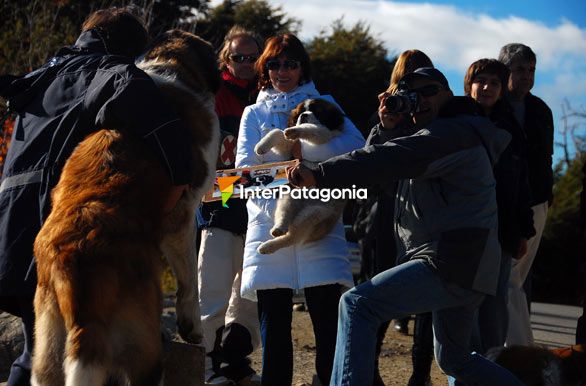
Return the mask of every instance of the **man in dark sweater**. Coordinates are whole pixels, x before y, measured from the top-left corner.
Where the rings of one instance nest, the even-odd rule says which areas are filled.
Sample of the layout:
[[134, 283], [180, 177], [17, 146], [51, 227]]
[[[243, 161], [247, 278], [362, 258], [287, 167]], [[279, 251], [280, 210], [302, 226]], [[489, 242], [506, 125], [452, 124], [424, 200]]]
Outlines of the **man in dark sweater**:
[[508, 305], [509, 319], [506, 345], [532, 345], [533, 341], [528, 304], [523, 285], [529, 273], [537, 252], [545, 224], [548, 208], [553, 199], [553, 178], [552, 163], [554, 130], [552, 113], [548, 106], [539, 98], [529, 93], [534, 84], [536, 61], [536, 56], [529, 46], [517, 43], [510, 43], [501, 48], [499, 60], [509, 67], [510, 73], [507, 93], [505, 97], [513, 108], [513, 112], [524, 133], [527, 147], [527, 156], [528, 176], [531, 193], [531, 204], [533, 212], [533, 221], [536, 234], [527, 241], [527, 253], [519, 259], [513, 259], [509, 281]]
[[[247, 221], [246, 200], [230, 200], [225, 208], [220, 201], [203, 204], [198, 211], [198, 225], [202, 230], [198, 267], [202, 321], [206, 351], [206, 385], [237, 385], [244, 386], [260, 384], [259, 378], [249, 364], [248, 355], [260, 344], [259, 327], [256, 303], [240, 297], [240, 284], [242, 268], [242, 262]], [[256, 95], [256, 72], [253, 65], [260, 54], [261, 48], [256, 38], [249, 32], [240, 27], [233, 27], [226, 36], [223, 47], [219, 54], [219, 62], [222, 73], [223, 83], [216, 97], [216, 111], [219, 117], [221, 133], [221, 147], [217, 167], [221, 169], [234, 168], [236, 146], [241, 116], [245, 107], [254, 102]]]

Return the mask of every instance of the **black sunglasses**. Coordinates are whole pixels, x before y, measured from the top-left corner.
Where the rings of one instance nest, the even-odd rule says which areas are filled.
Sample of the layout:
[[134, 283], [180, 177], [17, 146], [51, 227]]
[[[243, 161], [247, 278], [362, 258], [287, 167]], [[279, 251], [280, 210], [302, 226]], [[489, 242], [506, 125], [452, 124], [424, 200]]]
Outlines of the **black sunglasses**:
[[266, 69], [274, 71], [277, 70], [281, 68], [281, 66], [287, 70], [294, 70], [300, 67], [300, 62], [296, 60], [289, 59], [281, 62], [280, 61], [276, 59], [271, 59], [273, 60], [268, 60], [265, 65]]
[[234, 55], [230, 55], [230, 59], [234, 62], [240, 64], [245, 62], [250, 63], [255, 63], [259, 56], [255, 55], [251, 55], [233, 54]]
[[429, 85], [414, 89], [409, 89], [408, 92], [413, 93], [417, 93], [424, 97], [428, 97], [433, 96], [439, 93], [443, 88], [442, 86], [434, 84]]

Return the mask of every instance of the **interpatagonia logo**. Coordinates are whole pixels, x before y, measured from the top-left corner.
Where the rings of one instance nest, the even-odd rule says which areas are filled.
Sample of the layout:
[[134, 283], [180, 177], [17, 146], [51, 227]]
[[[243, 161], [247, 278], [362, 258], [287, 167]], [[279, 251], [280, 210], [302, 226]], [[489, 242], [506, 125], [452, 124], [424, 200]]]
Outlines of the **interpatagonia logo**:
[[234, 191], [234, 183], [242, 178], [239, 176], [227, 176], [225, 177], [217, 177], [218, 184], [221, 195], [222, 206], [228, 208], [227, 202], [229, 198], [233, 195]]
[[325, 188], [309, 188], [305, 187], [299, 188], [292, 188], [287, 185], [283, 185], [270, 189], [257, 189], [251, 190], [243, 189], [240, 184], [240, 191], [244, 193], [240, 195], [240, 199], [247, 199], [251, 198], [256, 199], [277, 199], [289, 195], [292, 199], [299, 200], [318, 200], [322, 202], [327, 202], [331, 200], [364, 199], [368, 198], [368, 192], [366, 188], [357, 188], [355, 184], [350, 188], [344, 188], [340, 189], [336, 188], [331, 189]]

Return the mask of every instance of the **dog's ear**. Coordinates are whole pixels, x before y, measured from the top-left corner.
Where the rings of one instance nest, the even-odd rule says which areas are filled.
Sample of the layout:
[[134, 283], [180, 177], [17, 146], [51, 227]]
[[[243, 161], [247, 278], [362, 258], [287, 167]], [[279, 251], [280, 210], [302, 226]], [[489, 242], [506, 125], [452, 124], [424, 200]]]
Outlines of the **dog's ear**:
[[322, 123], [331, 130], [335, 130], [342, 129], [341, 127], [344, 122], [344, 115], [337, 106], [332, 103], [324, 101], [323, 107], [325, 115], [323, 114], [324, 118], [319, 117], [320, 121], [323, 119]]
[[191, 33], [177, 29], [173, 29], [165, 32], [155, 38], [147, 48], [144, 57], [144, 61], [157, 60], [169, 62], [167, 65], [173, 64], [174, 61], [180, 68], [176, 68], [178, 76], [192, 87], [198, 89], [203, 89], [215, 93], [219, 89], [221, 82], [220, 73], [217, 65], [216, 56], [210, 43]]
[[288, 119], [287, 126], [288, 127], [292, 127], [297, 125], [297, 121], [300, 114], [304, 112], [307, 101], [306, 101], [299, 103], [291, 112]]

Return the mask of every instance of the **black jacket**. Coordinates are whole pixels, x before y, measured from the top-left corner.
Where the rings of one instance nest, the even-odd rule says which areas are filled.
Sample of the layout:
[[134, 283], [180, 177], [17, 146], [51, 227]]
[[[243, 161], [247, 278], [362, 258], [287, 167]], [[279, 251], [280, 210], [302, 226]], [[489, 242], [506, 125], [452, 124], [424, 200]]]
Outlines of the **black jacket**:
[[[394, 214], [394, 206], [397, 189], [398, 181], [391, 181], [380, 186], [373, 186], [369, 188], [368, 199], [357, 201], [358, 209], [354, 226], [354, 231], [362, 241], [363, 255], [363, 274], [370, 278], [379, 273], [396, 265], [397, 252], [392, 221]], [[379, 122], [372, 129], [366, 141], [366, 146], [383, 144], [388, 141], [396, 138], [411, 135], [414, 131], [407, 116], [404, 122], [393, 129], [384, 129]], [[379, 115], [375, 114], [377, 119]]]
[[525, 134], [514, 117], [511, 106], [505, 101], [500, 100], [494, 107], [489, 118], [497, 127], [505, 130], [511, 134], [512, 138], [510, 143], [500, 156], [498, 161], [494, 168], [499, 222], [499, 240], [503, 249], [508, 252], [515, 253], [521, 239], [528, 239], [535, 234], [533, 223], [533, 213], [531, 209], [531, 196], [527, 172], [527, 150]]
[[102, 128], [128, 128], [152, 147], [168, 170], [172, 182], [177, 185], [187, 183], [191, 174], [191, 158], [187, 138], [188, 132], [169, 103], [165, 101], [152, 80], [135, 66], [131, 58], [106, 54], [102, 40], [91, 30], [81, 34], [74, 46], [62, 49], [48, 63], [28, 75], [3, 82], [0, 95], [8, 100], [10, 109], [18, 114], [0, 185], [0, 296], [28, 295], [34, 292], [36, 276], [33, 254], [33, 242], [50, 210], [50, 193], [58, 181], [64, 164], [78, 143], [91, 133]]
[[547, 201], [551, 203], [553, 198], [553, 176], [552, 163], [554, 136], [554, 128], [552, 112], [548, 106], [539, 98], [529, 93], [525, 98], [525, 122], [523, 127], [527, 140], [527, 153], [528, 175], [532, 198], [532, 206]]

